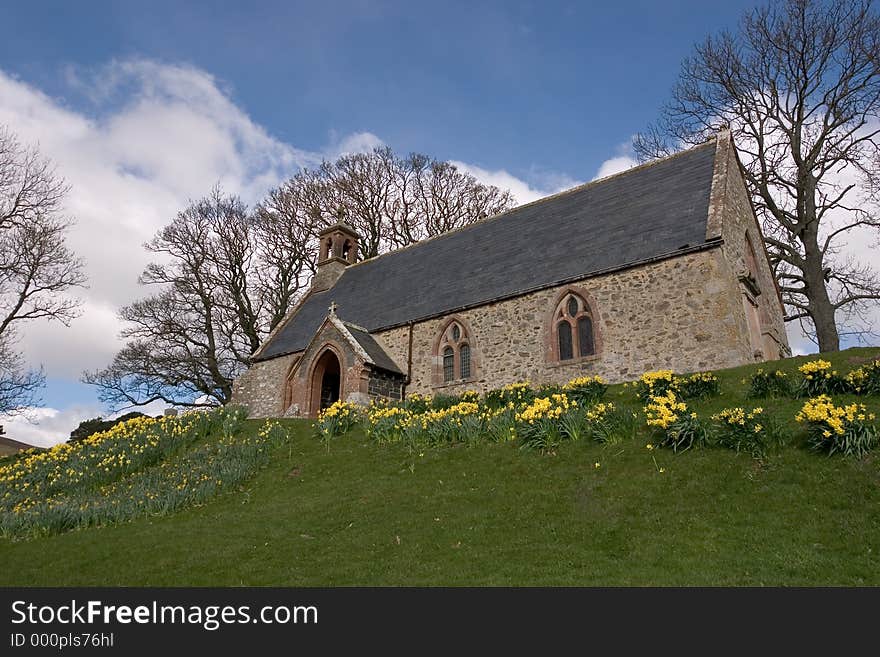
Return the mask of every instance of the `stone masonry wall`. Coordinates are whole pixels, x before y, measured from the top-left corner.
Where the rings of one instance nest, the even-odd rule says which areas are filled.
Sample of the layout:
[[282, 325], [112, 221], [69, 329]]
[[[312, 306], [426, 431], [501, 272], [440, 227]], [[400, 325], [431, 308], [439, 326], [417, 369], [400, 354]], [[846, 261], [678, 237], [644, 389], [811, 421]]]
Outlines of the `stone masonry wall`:
[[[669, 368], [682, 372], [724, 368], [751, 362], [750, 346], [740, 298], [731, 279], [730, 268], [719, 247], [581, 281], [573, 286], [563, 285], [415, 324], [413, 328], [413, 355], [412, 378], [406, 394], [452, 394], [468, 389], [483, 391], [519, 381], [538, 383], [564, 382], [579, 375], [599, 374], [612, 382], [631, 380], [652, 369]], [[549, 362], [550, 317], [560, 297], [569, 288], [591, 300], [599, 353], [594, 357], [575, 362]], [[469, 380], [436, 386], [431, 385], [433, 369], [439, 365], [432, 351], [438, 334], [452, 316], [461, 318], [471, 331], [470, 343], [480, 365]], [[402, 366], [406, 364], [410, 327], [400, 327], [379, 333], [391, 356]]]
[[247, 406], [251, 417], [276, 417], [282, 415], [283, 390], [288, 371], [300, 354], [293, 354], [264, 361], [256, 362], [243, 374], [235, 380], [232, 397], [232, 404]]
[[[712, 194], [709, 209], [709, 222], [706, 239], [717, 237], [723, 239], [722, 249], [745, 308], [757, 304], [757, 325], [755, 329], [761, 344], [757, 346], [763, 359], [774, 359], [787, 356], [790, 352], [785, 329], [784, 310], [776, 290], [776, 284], [766, 254], [760, 228], [754, 214], [748, 192], [740, 170], [733, 142], [727, 133], [723, 137], [719, 137], [712, 186]], [[761, 292], [757, 297], [736, 278], [749, 269], [746, 257], [747, 250], [746, 233], [754, 248], [757, 271], [752, 272]], [[748, 331], [746, 313], [744, 309], [743, 320]], [[753, 350], [752, 360], [757, 359]]]
[[729, 139], [720, 145], [717, 156], [726, 162], [716, 164], [716, 170], [721, 169], [725, 172], [724, 187], [720, 196], [722, 201], [721, 224], [722, 250], [731, 268], [732, 280], [736, 281], [737, 275], [748, 270], [746, 255], [748, 249], [746, 241], [747, 232], [755, 252], [758, 272], [753, 272], [761, 294], [754, 298], [758, 305], [762, 334], [770, 337], [776, 346], [775, 353], [764, 354], [765, 359], [783, 357], [790, 353], [784, 322], [784, 311], [776, 289], [774, 277], [767, 258], [760, 229], [754, 215], [749, 195], [740, 171], [733, 144]]
[[402, 396], [402, 390], [404, 377], [386, 372], [382, 370], [370, 370], [369, 377], [368, 393], [372, 399], [378, 397], [394, 400], [400, 400]]

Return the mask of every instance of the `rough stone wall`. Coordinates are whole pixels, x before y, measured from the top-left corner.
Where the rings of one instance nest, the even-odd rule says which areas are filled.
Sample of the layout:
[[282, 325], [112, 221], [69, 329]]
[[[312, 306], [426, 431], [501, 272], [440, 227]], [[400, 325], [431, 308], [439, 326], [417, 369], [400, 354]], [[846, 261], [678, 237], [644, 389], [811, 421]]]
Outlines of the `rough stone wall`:
[[251, 417], [271, 417], [283, 415], [283, 396], [285, 381], [289, 371], [299, 354], [293, 354], [264, 361], [260, 361], [253, 364], [248, 370], [235, 380], [232, 397], [232, 404], [247, 406]]
[[310, 293], [326, 290], [333, 286], [342, 274], [349, 263], [339, 258], [333, 258], [319, 264], [311, 283]]
[[721, 236], [723, 240], [722, 250], [729, 265], [734, 280], [743, 272], [749, 271], [746, 254], [748, 250], [746, 239], [747, 232], [755, 251], [757, 271], [753, 273], [761, 293], [755, 297], [739, 285], [739, 295], [747, 294], [757, 306], [764, 347], [763, 359], [776, 359], [790, 354], [784, 323], [784, 312], [775, 285], [774, 277], [767, 258], [762, 235], [754, 214], [746, 186], [741, 174], [732, 141], [728, 140], [719, 145], [717, 156], [726, 160], [715, 165], [724, 171], [724, 187], [718, 197], [713, 193], [713, 202], [718, 198], [721, 203]]
[[[412, 380], [406, 393], [451, 394], [468, 389], [483, 391], [520, 381], [538, 383], [563, 382], [580, 375], [599, 374], [612, 382], [631, 380], [650, 369], [671, 368], [678, 372], [725, 368], [751, 362], [747, 330], [738, 293], [720, 248], [715, 248], [536, 292], [413, 325], [413, 355]], [[562, 363], [548, 361], [548, 345], [551, 334], [550, 317], [560, 297], [570, 289], [591, 300], [599, 352], [593, 357]], [[478, 352], [480, 365], [470, 380], [438, 385], [431, 384], [437, 357], [432, 353], [437, 336], [451, 317], [459, 317], [470, 329], [472, 350]], [[378, 334], [394, 359], [401, 364], [406, 363], [410, 327], [398, 327]]]
[[402, 389], [404, 381], [404, 377], [380, 370], [374, 370], [369, 372], [368, 393], [371, 398], [380, 397], [393, 400], [400, 400], [402, 397]]

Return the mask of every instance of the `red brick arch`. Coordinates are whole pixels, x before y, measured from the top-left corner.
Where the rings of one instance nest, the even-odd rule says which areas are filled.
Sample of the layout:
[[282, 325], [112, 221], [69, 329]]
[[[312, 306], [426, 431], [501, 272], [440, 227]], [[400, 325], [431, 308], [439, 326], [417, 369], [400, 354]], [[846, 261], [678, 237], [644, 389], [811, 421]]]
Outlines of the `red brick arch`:
[[321, 384], [320, 380], [323, 376], [325, 364], [321, 361], [328, 352], [333, 354], [338, 361], [340, 378], [339, 383], [339, 399], [345, 399], [345, 377], [346, 367], [343, 348], [334, 341], [328, 341], [315, 351], [315, 355], [312, 359], [305, 380], [308, 387], [308, 413], [309, 417], [316, 417], [320, 409]]

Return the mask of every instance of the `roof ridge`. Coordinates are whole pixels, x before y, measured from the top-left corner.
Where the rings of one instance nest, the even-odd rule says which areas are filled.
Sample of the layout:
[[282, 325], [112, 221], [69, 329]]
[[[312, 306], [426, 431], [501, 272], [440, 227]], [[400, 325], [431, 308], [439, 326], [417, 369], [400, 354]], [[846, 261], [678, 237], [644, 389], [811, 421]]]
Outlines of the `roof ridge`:
[[348, 327], [366, 333], [370, 333], [370, 331], [362, 326], [345, 320], [340, 318], [341, 322]]
[[705, 142], [660, 158], [655, 159], [603, 177], [591, 180], [514, 207], [491, 216], [481, 218], [471, 223], [418, 241], [391, 251], [385, 252], [350, 265], [344, 269], [340, 279], [347, 271], [379, 260], [435, 241], [502, 218], [510, 213], [568, 195], [613, 179], [637, 172], [706, 147], [717, 146], [717, 136], [713, 136]]

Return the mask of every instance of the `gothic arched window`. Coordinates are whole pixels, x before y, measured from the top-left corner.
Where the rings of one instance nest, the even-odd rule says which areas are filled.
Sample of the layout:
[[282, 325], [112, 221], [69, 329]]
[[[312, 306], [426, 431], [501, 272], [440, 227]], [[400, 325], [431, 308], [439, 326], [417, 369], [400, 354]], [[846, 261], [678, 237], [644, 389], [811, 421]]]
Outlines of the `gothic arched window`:
[[468, 379], [471, 375], [470, 352], [470, 348], [468, 344], [462, 344], [459, 349], [460, 375], [461, 379]]
[[452, 347], [447, 346], [443, 352], [443, 376], [444, 382], [448, 382], [454, 380], [454, 351]]
[[574, 357], [572, 334], [571, 324], [566, 321], [562, 321], [557, 324], [559, 359], [562, 360], [568, 360]]
[[590, 356], [596, 354], [596, 343], [593, 317], [589, 304], [578, 294], [571, 292], [565, 295], [557, 305], [553, 317], [553, 331], [555, 356], [560, 361], [571, 360]]
[[453, 320], [446, 325], [438, 339], [436, 353], [440, 358], [441, 371], [438, 379], [445, 383], [457, 380], [464, 380], [472, 378], [474, 370], [470, 338], [464, 325], [457, 320]]

